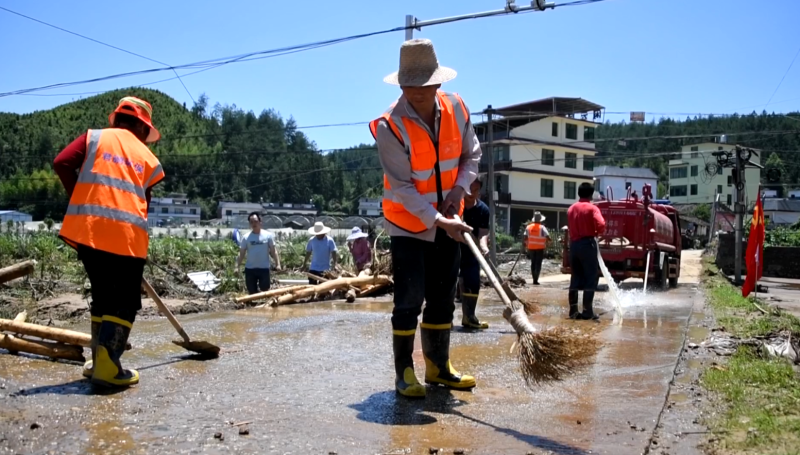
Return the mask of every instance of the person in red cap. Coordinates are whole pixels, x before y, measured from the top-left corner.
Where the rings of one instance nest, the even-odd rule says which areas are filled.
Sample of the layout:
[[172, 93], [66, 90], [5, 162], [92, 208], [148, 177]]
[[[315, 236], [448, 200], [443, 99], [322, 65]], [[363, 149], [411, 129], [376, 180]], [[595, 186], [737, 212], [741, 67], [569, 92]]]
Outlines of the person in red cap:
[[160, 134], [152, 123], [152, 106], [145, 101], [134, 97], [124, 97], [109, 118], [110, 128], [88, 131], [70, 144], [55, 158], [53, 165], [70, 199], [59, 237], [76, 250], [90, 280], [92, 297], [91, 306], [92, 360], [85, 364], [83, 373], [94, 384], [109, 387], [125, 387], [139, 382], [138, 371], [124, 369], [120, 362], [137, 312], [141, 307], [141, 286], [149, 242], [147, 218], [152, 188], [166, 176], [158, 160], [145, 144], [159, 140]]

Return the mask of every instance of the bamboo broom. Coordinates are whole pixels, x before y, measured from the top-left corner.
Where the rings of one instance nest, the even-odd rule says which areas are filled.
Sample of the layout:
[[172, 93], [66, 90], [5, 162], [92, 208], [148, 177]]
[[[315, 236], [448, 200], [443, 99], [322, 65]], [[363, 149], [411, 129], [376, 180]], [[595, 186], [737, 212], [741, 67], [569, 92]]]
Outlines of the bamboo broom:
[[[555, 327], [540, 331], [536, 330], [530, 322], [521, 303], [516, 301], [512, 302], [506, 294], [500, 281], [479, 250], [471, 232], [464, 233], [465, 241], [505, 305], [503, 316], [518, 333], [518, 358], [522, 375], [528, 387], [532, 388], [542, 382], [561, 380], [581, 367], [588, 365], [601, 346], [592, 332], [588, 334], [563, 327]], [[453, 216], [456, 220], [461, 221], [457, 214]]]

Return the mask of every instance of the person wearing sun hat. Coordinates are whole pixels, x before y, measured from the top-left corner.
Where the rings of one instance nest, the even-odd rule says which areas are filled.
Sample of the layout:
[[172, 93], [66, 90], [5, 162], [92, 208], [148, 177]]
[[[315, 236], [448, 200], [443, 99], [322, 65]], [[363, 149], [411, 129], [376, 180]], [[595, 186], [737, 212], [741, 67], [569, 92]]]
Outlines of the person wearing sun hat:
[[372, 258], [368, 238], [367, 240], [368, 234], [363, 232], [358, 226], [352, 227], [351, 234], [346, 239], [351, 253], [353, 257], [357, 272], [361, 272], [367, 264], [369, 264]]
[[120, 358], [124, 351], [137, 312], [141, 307], [141, 286], [149, 241], [147, 217], [152, 187], [164, 179], [165, 175], [160, 162], [145, 144], [157, 141], [161, 135], [152, 122], [152, 106], [144, 100], [129, 96], [121, 99], [109, 118], [110, 128], [89, 130], [70, 144], [55, 158], [53, 166], [70, 198], [59, 237], [78, 251], [78, 258], [83, 264], [91, 284], [92, 300], [90, 307], [92, 360], [85, 364], [83, 373], [93, 384], [109, 387], [125, 387], [139, 382], [139, 372], [122, 368]]
[[[336, 267], [338, 257], [337, 248], [333, 238], [327, 235], [331, 230], [331, 228], [318, 221], [307, 231], [314, 236], [309, 239], [307, 244], [305, 257], [301, 268], [305, 271], [309, 258], [311, 258], [311, 263], [308, 272], [318, 277], [322, 277], [324, 272]], [[309, 276], [309, 284], [318, 284], [318, 281]]]
[[481, 150], [470, 120], [469, 110], [459, 95], [440, 91], [441, 84], [456, 78], [456, 71], [440, 65], [432, 41], [425, 39], [407, 40], [400, 48], [399, 70], [386, 77], [385, 82], [400, 87], [402, 94], [384, 114], [370, 123], [370, 130], [377, 143], [378, 153], [384, 173], [384, 192], [382, 206], [386, 222], [386, 232], [390, 236], [394, 286], [392, 324], [396, 392], [403, 396], [423, 398], [427, 391], [416, 378], [412, 356], [419, 315], [423, 317], [420, 327], [426, 382], [463, 390], [475, 387], [475, 378], [461, 374], [452, 367], [450, 360], [450, 336], [455, 307], [454, 301], [459, 271], [461, 241], [464, 233], [473, 230], [468, 225], [454, 218], [453, 214], [463, 215], [464, 196], [477, 176]]

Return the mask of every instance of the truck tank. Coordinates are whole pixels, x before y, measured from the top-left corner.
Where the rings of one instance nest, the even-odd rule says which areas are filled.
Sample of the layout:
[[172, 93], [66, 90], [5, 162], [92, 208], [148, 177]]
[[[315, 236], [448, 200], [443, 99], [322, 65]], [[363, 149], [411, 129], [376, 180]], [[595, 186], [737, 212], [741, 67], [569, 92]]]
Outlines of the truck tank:
[[606, 221], [606, 232], [601, 238], [601, 246], [608, 241], [616, 246], [638, 246], [651, 245], [655, 242], [664, 245], [674, 246], [676, 240], [674, 224], [668, 216], [674, 207], [650, 204], [646, 207], [642, 201], [626, 200], [618, 201], [601, 201], [596, 203]]

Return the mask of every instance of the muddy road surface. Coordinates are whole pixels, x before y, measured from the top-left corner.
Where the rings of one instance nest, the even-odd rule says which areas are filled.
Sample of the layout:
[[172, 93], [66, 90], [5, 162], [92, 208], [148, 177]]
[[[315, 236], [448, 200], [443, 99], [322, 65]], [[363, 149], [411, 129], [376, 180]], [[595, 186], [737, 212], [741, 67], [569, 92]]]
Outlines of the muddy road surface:
[[[483, 333], [470, 333], [454, 328], [451, 356], [455, 368], [475, 376], [479, 386], [470, 393], [430, 387], [425, 401], [409, 401], [394, 394], [389, 302], [321, 303], [257, 310], [180, 316], [191, 337], [211, 341], [225, 350], [218, 360], [199, 361], [169, 342], [176, 337], [165, 318], [135, 323], [131, 350], [123, 358], [126, 366], [140, 369], [141, 384], [120, 393], [100, 393], [81, 377], [81, 366], [0, 354], [0, 454], [170, 454], [174, 453], [363, 454], [429, 453], [431, 447], [450, 454], [462, 449], [471, 454], [640, 454], [648, 447], [664, 405], [698, 291], [689, 277], [677, 289], [638, 296], [627, 308], [621, 325], [613, 324], [610, 311], [598, 323], [567, 321], [565, 283], [554, 283], [521, 293], [542, 303], [542, 312], [531, 319], [539, 325], [598, 324], [604, 345], [594, 365], [565, 381], [528, 390], [520, 378], [514, 357], [508, 352], [516, 337], [500, 315], [502, 306], [486, 288], [477, 312], [492, 325]], [[418, 377], [423, 377], [424, 365], [418, 339], [415, 357]], [[601, 309], [611, 309], [605, 293], [597, 293]]]

